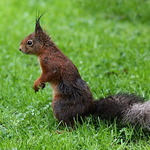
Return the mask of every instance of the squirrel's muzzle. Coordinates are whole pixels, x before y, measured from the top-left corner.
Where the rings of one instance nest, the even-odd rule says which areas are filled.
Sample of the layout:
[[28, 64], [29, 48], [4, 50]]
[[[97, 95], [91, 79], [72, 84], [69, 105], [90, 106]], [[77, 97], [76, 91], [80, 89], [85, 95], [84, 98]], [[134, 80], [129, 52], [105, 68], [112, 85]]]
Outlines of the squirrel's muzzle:
[[20, 52], [22, 50], [20, 45], [19, 50]]

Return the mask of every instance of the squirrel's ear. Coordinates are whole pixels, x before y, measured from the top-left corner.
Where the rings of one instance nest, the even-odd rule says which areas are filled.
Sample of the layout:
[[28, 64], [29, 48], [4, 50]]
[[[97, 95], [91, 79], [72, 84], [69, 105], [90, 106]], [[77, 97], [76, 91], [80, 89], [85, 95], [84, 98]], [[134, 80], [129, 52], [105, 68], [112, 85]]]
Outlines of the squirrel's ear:
[[44, 15], [42, 14], [41, 16], [36, 19], [35, 32], [35, 36], [39, 38], [38, 39], [42, 41], [43, 31], [40, 25], [40, 21], [39, 23], [41, 17]]

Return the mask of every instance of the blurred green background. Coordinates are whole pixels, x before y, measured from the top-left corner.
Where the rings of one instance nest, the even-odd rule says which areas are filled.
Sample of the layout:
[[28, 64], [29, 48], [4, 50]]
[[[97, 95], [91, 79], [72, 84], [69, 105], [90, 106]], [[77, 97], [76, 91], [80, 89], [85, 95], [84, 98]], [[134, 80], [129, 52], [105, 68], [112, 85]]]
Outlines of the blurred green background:
[[87, 118], [87, 122], [71, 133], [67, 131], [60, 135], [54, 132], [61, 129], [64, 130], [67, 128], [60, 127], [53, 115], [51, 106], [52, 96], [52, 92], [48, 85], [44, 90], [35, 94], [32, 88], [34, 82], [40, 75], [41, 71], [36, 57], [23, 54], [18, 50], [21, 40], [34, 31], [35, 27], [36, 11], [40, 14], [46, 12], [41, 21], [41, 25], [45, 31], [49, 33], [53, 40], [63, 53], [69, 57], [77, 67], [82, 77], [88, 84], [95, 98], [104, 97], [111, 94], [115, 94], [120, 92], [133, 93], [146, 97], [147, 101], [150, 97], [149, 86], [150, 80], [149, 76], [150, 60], [150, 0], [83, 0], [36, 0], [28, 1], [24, 0], [20, 1], [16, 0], [1, 0], [0, 3], [0, 67], [0, 145], [0, 149], [91, 149], [148, 149], [149, 137], [149, 133], [145, 134], [142, 130], [134, 131], [129, 127], [124, 127], [120, 128], [116, 127], [116, 123], [112, 124], [106, 123], [101, 120], [94, 125]]

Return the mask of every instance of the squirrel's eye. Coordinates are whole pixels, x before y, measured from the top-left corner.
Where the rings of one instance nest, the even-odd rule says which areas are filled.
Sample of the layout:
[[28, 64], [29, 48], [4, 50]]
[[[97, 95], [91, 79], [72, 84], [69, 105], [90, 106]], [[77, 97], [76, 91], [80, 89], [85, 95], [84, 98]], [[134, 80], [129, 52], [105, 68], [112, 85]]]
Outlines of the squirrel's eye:
[[31, 45], [30, 46], [33, 44], [32, 40], [28, 40], [30, 41], [27, 41], [27, 45]]

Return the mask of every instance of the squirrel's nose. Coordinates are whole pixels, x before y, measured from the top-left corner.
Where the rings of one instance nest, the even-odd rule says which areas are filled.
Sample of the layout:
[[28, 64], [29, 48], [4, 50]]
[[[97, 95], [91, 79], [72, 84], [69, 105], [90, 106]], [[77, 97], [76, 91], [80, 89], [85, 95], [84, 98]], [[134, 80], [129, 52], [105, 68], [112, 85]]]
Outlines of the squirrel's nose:
[[21, 51], [21, 47], [19, 47], [19, 51]]

